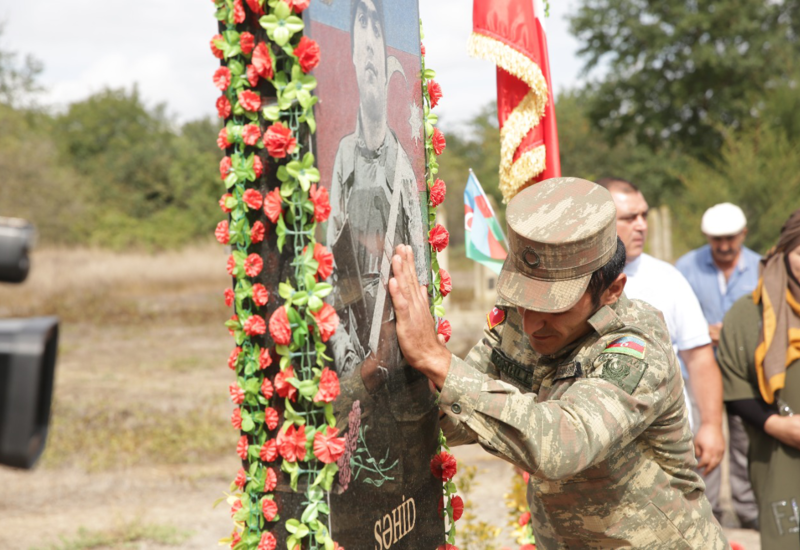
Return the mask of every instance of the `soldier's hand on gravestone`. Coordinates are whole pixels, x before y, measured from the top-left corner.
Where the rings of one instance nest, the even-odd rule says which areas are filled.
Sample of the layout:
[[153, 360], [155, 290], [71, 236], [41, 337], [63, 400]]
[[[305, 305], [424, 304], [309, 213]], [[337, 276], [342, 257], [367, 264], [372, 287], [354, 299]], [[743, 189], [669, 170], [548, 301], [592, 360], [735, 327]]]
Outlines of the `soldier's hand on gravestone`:
[[451, 354], [440, 342], [436, 332], [434, 320], [430, 312], [427, 289], [418, 282], [412, 248], [406, 245], [398, 245], [392, 260], [393, 275], [389, 282], [389, 289], [395, 310], [398, 342], [405, 358], [409, 364], [427, 376], [438, 388], [442, 387], [449, 369]]

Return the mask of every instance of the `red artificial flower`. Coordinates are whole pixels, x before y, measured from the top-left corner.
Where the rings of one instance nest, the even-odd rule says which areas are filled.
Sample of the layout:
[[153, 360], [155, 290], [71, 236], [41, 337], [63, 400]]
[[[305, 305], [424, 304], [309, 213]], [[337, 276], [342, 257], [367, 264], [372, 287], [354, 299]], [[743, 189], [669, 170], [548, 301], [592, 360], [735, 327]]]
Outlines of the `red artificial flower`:
[[242, 350], [240, 347], [235, 347], [229, 356], [228, 361], [228, 365], [230, 369], [235, 370], [239, 355]]
[[247, 189], [243, 194], [243, 200], [246, 205], [251, 209], [255, 210], [261, 208], [263, 202], [263, 198], [260, 192], [255, 189]]
[[[274, 408], [270, 407], [265, 410], [265, 424], [269, 430], [273, 430], [278, 426], [279, 420], [279, 416], [277, 412]], [[265, 383], [269, 380], [265, 379]], [[263, 384], [262, 389], [263, 391]]]
[[222, 211], [226, 213], [230, 213], [231, 209], [227, 207], [226, 203], [228, 198], [232, 198], [232, 194], [228, 193], [224, 193], [226, 194], [222, 195], [218, 202], [219, 205]]
[[334, 333], [339, 323], [339, 318], [334, 309], [330, 304], [324, 303], [321, 309], [317, 312], [312, 314], [320, 331], [322, 341], [326, 343]]
[[260, 1], [258, 0], [246, 0], [247, 3], [250, 9], [255, 15], [259, 17], [264, 15], [264, 11]]
[[317, 43], [313, 40], [303, 35], [294, 51], [294, 54], [298, 59], [301, 68], [304, 73], [307, 73], [312, 70], [318, 65], [320, 58], [320, 49]]
[[234, 0], [233, 11], [234, 17], [234, 21], [236, 24], [240, 24], [244, 22], [246, 16], [243, 5], [241, 0]]
[[[238, 315], [235, 314], [231, 316], [230, 321], [234, 321], [238, 324], [239, 318], [238, 320]], [[230, 327], [228, 329], [231, 336], [235, 336], [235, 332], [234, 328]], [[241, 326], [239, 323], [239, 328], [241, 328]]]
[[430, 190], [430, 202], [432, 207], [438, 207], [444, 201], [446, 193], [446, 185], [444, 181], [437, 178]]
[[277, 476], [275, 472], [272, 468], [267, 468], [265, 472], [265, 477], [264, 492], [269, 492], [275, 489], [277, 485]]
[[228, 140], [227, 132], [227, 128], [223, 127], [220, 131], [216, 142], [218, 147], [223, 151], [227, 149], [231, 144]]
[[258, 545], [257, 550], [275, 550], [277, 546], [277, 541], [275, 537], [272, 533], [268, 532], [263, 532], [260, 541]]
[[274, 387], [268, 378], [264, 378], [260, 389], [261, 393], [266, 399], [270, 399], [272, 396], [274, 391]]
[[439, 324], [437, 331], [438, 334], [443, 336], [446, 344], [450, 340], [452, 333], [452, 329], [448, 320], [442, 319]]
[[257, 153], [254, 157], [254, 165], [253, 165], [255, 176], [256, 178], [260, 178], [263, 172], [263, 164], [260, 157]]
[[224, 156], [221, 160], [219, 164], [219, 168], [221, 179], [225, 180], [231, 170], [232, 166], [232, 159], [228, 156]]
[[218, 117], [223, 119], [229, 117], [231, 113], [231, 106], [230, 102], [226, 96], [223, 95], [218, 98], [216, 102], [216, 106], [218, 113]]
[[311, 0], [284, 0], [295, 13], [300, 13], [309, 6]]
[[294, 425], [290, 425], [285, 431], [279, 433], [277, 440], [279, 453], [283, 458], [289, 462], [301, 461], [305, 459], [306, 451], [306, 445], [305, 424], [296, 429]]
[[437, 547], [437, 550], [459, 550], [456, 546], [449, 543], [445, 543]]
[[340, 386], [338, 377], [336, 373], [327, 367], [325, 367], [322, 371], [320, 379], [318, 392], [313, 399], [314, 402], [318, 402], [331, 403], [337, 398], [340, 392]]
[[452, 282], [451, 277], [447, 271], [440, 268], [439, 272], [440, 278], [440, 282], [439, 289], [442, 297], [446, 297], [450, 293], [452, 289]]
[[215, 41], [220, 40], [224, 40], [222, 34], [218, 34], [213, 36], [210, 42], [211, 51], [214, 56], [219, 59], [223, 59], [224, 55], [223, 51], [218, 48], [215, 44]]
[[455, 458], [449, 453], [444, 451], [434, 456], [430, 464], [430, 468], [433, 475], [444, 482], [450, 481], [457, 471], [457, 463]]
[[239, 499], [232, 505], [231, 510], [231, 516], [233, 517], [242, 507], [242, 503]]
[[261, 105], [261, 100], [260, 95], [256, 93], [249, 90], [243, 90], [238, 93], [238, 100], [240, 105], [247, 111], [253, 112], [257, 112]]
[[318, 266], [316, 274], [319, 280], [325, 280], [333, 273], [333, 256], [326, 247], [318, 243], [315, 243], [313, 255], [314, 259], [318, 262]]
[[309, 190], [309, 198], [314, 206], [314, 216], [316, 221], [320, 223], [326, 221], [330, 215], [331, 209], [329, 201], [329, 194], [327, 189], [321, 186], [318, 189], [317, 184], [312, 184]]
[[252, 286], [252, 297], [254, 302], [259, 306], [263, 306], [267, 304], [269, 297], [269, 292], [263, 284], [257, 283]]
[[446, 248], [449, 242], [449, 234], [445, 228], [442, 225], [437, 223], [430, 231], [428, 241], [437, 252], [441, 252], [445, 248]]
[[428, 83], [428, 91], [430, 98], [431, 108], [435, 108], [442, 97], [441, 85], [433, 80]]
[[259, 81], [259, 74], [257, 70], [254, 65], [248, 64], [246, 67], [246, 77], [251, 87], [256, 87]]
[[230, 239], [229, 236], [229, 225], [227, 220], [223, 220], [218, 223], [215, 230], [215, 237], [220, 244], [228, 244]]
[[275, 158], [285, 158], [287, 154], [291, 154], [294, 150], [297, 143], [290, 129], [278, 121], [269, 127], [266, 132], [264, 138], [264, 143], [270, 155]]
[[268, 498], [264, 498], [262, 504], [262, 512], [264, 516], [267, 521], [273, 521], [277, 514], [278, 510], [277, 505], [274, 500]]
[[522, 476], [524, 481], [527, 484], [529, 482], [530, 474], [527, 472], [523, 472]]
[[518, 522], [519, 526], [524, 526], [528, 524], [531, 518], [531, 513], [530, 511], [526, 511], [519, 517]]
[[232, 426], [236, 429], [241, 429], [242, 421], [241, 415], [241, 411], [239, 408], [235, 408], [231, 416], [231, 422]]
[[265, 334], [267, 329], [266, 324], [263, 318], [259, 315], [251, 315], [245, 322], [243, 328], [244, 332], [249, 336], [254, 336], [258, 335]]
[[336, 462], [341, 457], [345, 450], [345, 437], [336, 437], [338, 434], [338, 429], [328, 426], [324, 435], [320, 432], [315, 433], [313, 444], [313, 449], [314, 455], [317, 459], [326, 464]]
[[277, 459], [278, 454], [278, 450], [277, 443], [275, 439], [269, 439], [263, 444], [259, 454], [259, 458], [264, 462], [272, 462]]
[[278, 220], [282, 213], [282, 199], [279, 188], [275, 188], [270, 192], [265, 197], [263, 210], [267, 217], [274, 225]]
[[432, 139], [432, 143], [434, 151], [437, 156], [441, 154], [444, 150], [446, 146], [446, 141], [444, 136], [442, 132], [438, 128], [434, 128]]
[[243, 435], [240, 438], [237, 444], [237, 454], [242, 460], [246, 460], [247, 456], [249, 445], [247, 436]]
[[235, 259], [232, 254], [228, 257], [228, 258], [226, 266], [226, 269], [229, 275], [232, 276], [234, 275], [234, 269], [236, 268], [236, 264]]
[[218, 68], [215, 72], [213, 78], [214, 85], [221, 91], [225, 91], [228, 87], [231, 81], [231, 74], [228, 68], [223, 66]]
[[264, 224], [260, 221], [256, 221], [251, 228], [250, 237], [253, 244], [259, 243], [263, 241], [265, 236], [265, 228]]
[[240, 405], [243, 403], [245, 394], [244, 390], [235, 382], [230, 384], [229, 389], [230, 397], [233, 403]]
[[238, 532], [234, 531], [231, 536], [231, 538], [232, 538], [230, 547], [233, 549], [234, 548], [241, 542], [241, 536]]
[[420, 43], [421, 55], [424, 57], [426, 55], [426, 51], [423, 43], [422, 42]]
[[[524, 544], [518, 549], [521, 550], [537, 550], [535, 544]], [[733, 547], [733, 542], [732, 545], [733, 550], [737, 550]]]
[[[463, 514], [464, 508], [464, 504], [462, 498], [459, 496], [453, 496], [450, 500], [450, 505], [453, 510], [453, 521], [458, 521]], [[444, 497], [442, 496], [439, 500], [438, 509], [438, 513], [440, 518], [444, 518], [443, 509], [444, 511]]]
[[258, 140], [261, 136], [260, 130], [257, 125], [252, 124], [248, 124], [244, 126], [242, 132], [242, 136], [243, 140], [246, 145], [255, 146]]
[[240, 468], [234, 481], [234, 483], [239, 489], [243, 489], [246, 483], [247, 479], [247, 474], [243, 468]]
[[260, 76], [271, 80], [274, 76], [273, 66], [268, 47], [264, 42], [260, 42], [253, 51], [252, 64], [256, 73]]
[[224, 295], [225, 303], [227, 307], [231, 307], [233, 304], [235, 296], [234, 291], [229, 288], [224, 291]]
[[255, 44], [255, 39], [254, 35], [249, 32], [245, 31], [240, 34], [240, 47], [244, 55], [249, 55], [253, 51]]
[[272, 364], [272, 360], [271, 355], [268, 349], [264, 348], [260, 350], [259, 359], [259, 368], [262, 370], [268, 368]]
[[291, 330], [285, 305], [281, 306], [273, 312], [269, 322], [269, 332], [276, 344], [281, 345], [288, 345], [291, 341]]
[[276, 374], [274, 381], [274, 386], [277, 393], [280, 397], [288, 398], [292, 401], [295, 400], [297, 393], [297, 388], [290, 383], [287, 379], [294, 378], [293, 366], [290, 365], [287, 369]]
[[246, 275], [250, 277], [254, 277], [258, 275], [262, 270], [263, 266], [263, 260], [257, 253], [252, 253], [248, 255], [244, 262], [244, 267]]

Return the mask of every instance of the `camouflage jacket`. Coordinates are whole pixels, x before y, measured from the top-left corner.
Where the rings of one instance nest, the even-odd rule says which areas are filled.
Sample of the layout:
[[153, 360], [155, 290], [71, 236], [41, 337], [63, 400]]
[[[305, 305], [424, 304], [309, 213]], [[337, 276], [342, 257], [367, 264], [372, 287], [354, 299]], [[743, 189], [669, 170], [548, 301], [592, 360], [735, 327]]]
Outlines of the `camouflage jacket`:
[[478, 442], [489, 452], [508, 460], [531, 474], [528, 492], [537, 549], [631, 547], [653, 549], [723, 549], [729, 547], [705, 497], [703, 480], [693, 471], [696, 464], [683, 394], [683, 381], [661, 313], [644, 303], [627, 299], [624, 293], [616, 304], [602, 308], [588, 320], [594, 330], [554, 356], [536, 355], [522, 329], [521, 316], [512, 308], [491, 318], [483, 339], [470, 352], [464, 361], [454, 356], [438, 402], [443, 413], [442, 426], [452, 444]]

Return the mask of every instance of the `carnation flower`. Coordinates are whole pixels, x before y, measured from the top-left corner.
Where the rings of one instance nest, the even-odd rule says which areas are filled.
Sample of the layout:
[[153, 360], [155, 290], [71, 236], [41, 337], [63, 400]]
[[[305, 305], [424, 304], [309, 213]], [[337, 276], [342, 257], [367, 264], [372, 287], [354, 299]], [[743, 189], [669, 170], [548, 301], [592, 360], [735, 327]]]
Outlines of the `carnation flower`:
[[298, 58], [299, 64], [303, 72], [307, 73], [312, 70], [318, 65], [320, 58], [320, 50], [318, 44], [313, 40], [303, 35], [294, 51], [294, 55]]
[[231, 307], [233, 304], [235, 296], [234, 292], [232, 289], [228, 288], [229, 289], [225, 289], [224, 294], [225, 303], [227, 307]]
[[246, 16], [243, 5], [241, 0], [234, 0], [233, 10], [234, 20], [235, 24], [240, 24], [244, 22]]
[[311, 0], [284, 0], [295, 13], [300, 13], [309, 6]]
[[228, 140], [227, 132], [227, 128], [224, 127], [219, 131], [216, 143], [218, 147], [223, 151], [227, 149], [231, 144]]
[[277, 158], [284, 158], [293, 152], [297, 143], [290, 129], [279, 122], [275, 122], [267, 130], [264, 137], [264, 143], [270, 156]]
[[228, 199], [232, 197], [232, 194], [228, 193], [224, 193], [226, 194], [222, 195], [218, 202], [219, 205], [222, 211], [226, 213], [230, 213], [231, 209], [227, 207], [226, 203]]
[[329, 426], [325, 428], [325, 435], [321, 432], [314, 433], [313, 448], [314, 456], [323, 463], [327, 464], [336, 462], [340, 456], [344, 453], [345, 447], [345, 438], [341, 437], [336, 437], [339, 431], [335, 428]]
[[227, 220], [223, 220], [218, 223], [215, 230], [215, 237], [217, 241], [221, 244], [228, 244], [230, 239], [229, 234], [229, 224]]
[[440, 179], [436, 179], [434, 184], [430, 190], [430, 202], [432, 207], [438, 207], [444, 201], [446, 193], [446, 185], [444, 181]]
[[320, 310], [312, 314], [315, 320], [323, 342], [327, 342], [334, 333], [339, 323], [339, 318], [334, 309], [330, 304], [324, 303]]
[[326, 366], [322, 371], [320, 379], [318, 392], [313, 399], [314, 402], [318, 402], [331, 403], [337, 398], [340, 392], [340, 386], [337, 374]]
[[272, 360], [270, 352], [267, 348], [262, 348], [259, 355], [259, 368], [262, 370], [268, 368], [272, 364]]
[[228, 258], [226, 266], [226, 270], [230, 276], [234, 276], [234, 271], [236, 267], [235, 257], [231, 254]]
[[229, 356], [228, 361], [228, 365], [230, 369], [235, 370], [237, 365], [239, 355], [242, 350], [240, 347], [235, 347]]
[[[277, 412], [274, 408], [270, 407], [265, 410], [265, 424], [269, 430], [273, 430], [278, 426], [279, 420], [279, 416]], [[266, 378], [265, 382], [269, 381]], [[263, 385], [262, 388], [263, 391]]]
[[262, 461], [267, 462], [271, 462], [277, 459], [278, 453], [277, 443], [275, 439], [268, 439], [262, 446], [259, 453], [259, 457]]
[[243, 127], [242, 134], [243, 142], [247, 145], [251, 146], [255, 146], [261, 136], [260, 130], [257, 125], [252, 124], [248, 124]]
[[434, 130], [432, 138], [432, 142], [435, 154], [438, 156], [443, 152], [446, 146], [446, 141], [444, 136], [442, 132], [438, 128], [434, 128]]
[[267, 329], [266, 327], [266, 323], [263, 318], [259, 315], [251, 315], [245, 322], [243, 328], [244, 332], [249, 336], [255, 336], [265, 334]]
[[273, 66], [268, 47], [264, 42], [260, 42], [253, 51], [252, 61], [252, 65], [256, 73], [260, 76], [271, 80], [274, 76]]
[[262, 502], [262, 511], [264, 518], [268, 521], [273, 521], [276, 516], [278, 511], [278, 507], [274, 500], [265, 497]]
[[233, 517], [242, 507], [242, 503], [240, 500], [236, 500], [238, 501], [235, 501], [231, 508], [231, 516]]
[[216, 102], [216, 106], [218, 113], [219, 118], [226, 118], [230, 116], [231, 112], [231, 106], [230, 102], [226, 96], [223, 95], [218, 98]]
[[306, 445], [305, 424], [296, 429], [292, 423], [284, 432], [279, 432], [277, 440], [278, 450], [281, 456], [289, 462], [295, 462], [304, 460], [306, 453]]
[[438, 334], [443, 336], [446, 344], [451, 337], [452, 333], [452, 329], [448, 320], [442, 319], [439, 324], [437, 331]]
[[316, 274], [319, 280], [325, 280], [333, 273], [333, 256], [326, 247], [316, 242], [314, 246], [313, 258], [318, 262], [318, 266]]
[[270, 532], [263, 532], [260, 541], [258, 545], [257, 550], [275, 550], [277, 546], [277, 541], [274, 535]]
[[229, 389], [230, 397], [233, 403], [240, 405], [243, 403], [245, 394], [244, 390], [235, 382], [230, 384]]
[[234, 481], [234, 483], [239, 489], [243, 489], [246, 483], [247, 479], [247, 474], [243, 468], [240, 468]]
[[219, 40], [224, 41], [224, 37], [220, 34], [216, 34], [218, 35], [213, 36], [210, 42], [210, 46], [212, 53], [216, 58], [220, 59], [224, 59], [224, 52], [215, 46], [215, 41]]
[[437, 223], [430, 231], [428, 241], [437, 252], [441, 252], [445, 248], [446, 248], [449, 242], [449, 234], [445, 228], [442, 225]]
[[272, 468], [267, 468], [265, 471], [265, 477], [264, 492], [269, 492], [275, 489], [277, 485], [277, 476], [275, 472]]
[[432, 80], [428, 84], [428, 91], [430, 98], [431, 108], [435, 108], [442, 97], [441, 87], [438, 83]]
[[317, 184], [312, 184], [309, 190], [309, 198], [314, 206], [314, 215], [315, 219], [318, 223], [325, 222], [328, 218], [331, 211], [331, 207], [329, 201], [329, 194], [327, 189], [321, 186], [318, 188]]
[[433, 475], [444, 482], [450, 481], [457, 471], [457, 461], [449, 452], [443, 452], [436, 454], [431, 461], [430, 468]]
[[287, 379], [294, 378], [293, 366], [290, 365], [287, 369], [276, 374], [274, 381], [274, 386], [277, 393], [280, 397], [288, 398], [292, 401], [295, 400], [297, 393], [297, 388], [290, 383]]
[[255, 244], [262, 242], [265, 236], [265, 228], [264, 224], [260, 221], [256, 221], [253, 225], [251, 229], [250, 236], [252, 243]]
[[452, 289], [452, 282], [451, 277], [447, 271], [441, 268], [440, 268], [439, 272], [440, 278], [440, 282], [439, 289], [442, 297], [446, 297], [450, 293]]
[[263, 210], [268, 219], [274, 224], [277, 223], [278, 219], [282, 213], [282, 199], [279, 188], [275, 188], [270, 192], [265, 197]]
[[528, 524], [531, 518], [531, 513], [530, 511], [526, 511], [519, 517], [518, 522], [519, 526], [524, 526]]
[[265, 14], [262, 6], [260, 0], [246, 0], [247, 3], [250, 9], [254, 14], [259, 17]]
[[269, 322], [269, 332], [276, 344], [281, 345], [288, 345], [291, 341], [291, 330], [285, 305], [281, 306], [273, 312]]
[[239, 457], [243, 460], [247, 459], [247, 455], [249, 446], [248, 439], [246, 435], [242, 435], [239, 440], [237, 444], [237, 453]]
[[421, 55], [424, 57], [426, 55], [426, 51], [423, 43], [421, 41], [420, 46]]
[[231, 549], [235, 548], [241, 541], [241, 536], [237, 531], [233, 531], [231, 535], [231, 546], [230, 544]]
[[[451, 498], [449, 503], [453, 510], [453, 521], [458, 521], [461, 517], [463, 515], [464, 505], [463, 501], [461, 497], [456, 495]], [[439, 517], [444, 519], [443, 509], [444, 511], [444, 497], [442, 496], [439, 500], [438, 509]]]
[[243, 200], [246, 205], [251, 209], [258, 209], [262, 207], [263, 197], [260, 192], [255, 189], [247, 189], [243, 194]]
[[246, 67], [246, 77], [251, 87], [257, 87], [259, 80], [259, 74], [257, 70], [253, 64], [248, 64]]
[[243, 90], [238, 93], [238, 100], [243, 109], [252, 112], [257, 112], [261, 105], [261, 100], [260, 95], [249, 90]]
[[264, 378], [260, 389], [261, 393], [266, 399], [270, 399], [272, 396], [274, 391], [274, 387], [268, 378]]
[[255, 253], [250, 253], [246, 258], [244, 262], [244, 267], [246, 275], [250, 277], [254, 277], [258, 275], [262, 270], [263, 266], [263, 260], [259, 255]]
[[213, 81], [215, 86], [221, 91], [225, 91], [230, 84], [231, 80], [231, 74], [228, 68], [223, 66], [218, 68], [215, 72], [213, 76]]
[[232, 426], [236, 429], [241, 429], [242, 422], [241, 411], [239, 408], [235, 408], [231, 416], [231, 422]]
[[228, 156], [224, 156], [221, 160], [219, 164], [219, 168], [221, 179], [225, 180], [231, 170], [232, 166], [232, 159]]
[[256, 178], [260, 178], [263, 172], [263, 166], [262, 161], [259, 155], [255, 153], [254, 158], [254, 163], [253, 167]]
[[255, 304], [259, 306], [263, 306], [266, 305], [269, 299], [269, 292], [263, 284], [257, 283], [252, 286], [252, 297]]
[[240, 47], [244, 55], [249, 55], [253, 50], [255, 43], [255, 39], [254, 35], [249, 32], [245, 31], [240, 34]]
[[459, 550], [455, 545], [448, 543], [444, 543], [446, 544], [439, 545], [436, 550]]

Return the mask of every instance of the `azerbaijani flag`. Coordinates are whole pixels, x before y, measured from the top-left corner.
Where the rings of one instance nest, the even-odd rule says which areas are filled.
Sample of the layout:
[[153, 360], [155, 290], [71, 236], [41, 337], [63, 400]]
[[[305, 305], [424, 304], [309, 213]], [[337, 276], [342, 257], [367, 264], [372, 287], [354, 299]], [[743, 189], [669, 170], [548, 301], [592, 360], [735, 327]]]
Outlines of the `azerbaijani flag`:
[[499, 274], [507, 254], [504, 235], [483, 190], [471, 169], [464, 193], [465, 209], [465, 244], [467, 257], [479, 262]]

